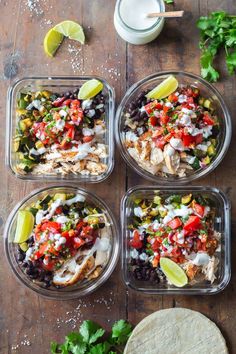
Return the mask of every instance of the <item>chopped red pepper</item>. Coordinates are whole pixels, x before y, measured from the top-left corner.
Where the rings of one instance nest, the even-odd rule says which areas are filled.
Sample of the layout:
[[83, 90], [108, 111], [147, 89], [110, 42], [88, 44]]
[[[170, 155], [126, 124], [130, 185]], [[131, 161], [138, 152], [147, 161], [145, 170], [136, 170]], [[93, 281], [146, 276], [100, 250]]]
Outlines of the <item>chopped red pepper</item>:
[[172, 229], [174, 229], [172, 230], [176, 229], [182, 225], [182, 220], [181, 222], [180, 218], [177, 217], [173, 219], [169, 222], [168, 223], [167, 225]]

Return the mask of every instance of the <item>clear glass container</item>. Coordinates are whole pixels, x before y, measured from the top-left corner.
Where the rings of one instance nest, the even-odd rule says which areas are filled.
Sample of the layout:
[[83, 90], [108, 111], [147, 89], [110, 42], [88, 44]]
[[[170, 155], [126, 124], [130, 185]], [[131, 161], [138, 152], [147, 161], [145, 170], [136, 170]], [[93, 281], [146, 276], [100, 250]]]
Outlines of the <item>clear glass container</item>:
[[[205, 176], [216, 168], [223, 159], [229, 147], [232, 133], [232, 125], [229, 111], [221, 95], [215, 87], [204, 80], [200, 76], [190, 73], [175, 71], [169, 71], [167, 72], [162, 72], [151, 75], [136, 83], [128, 89], [119, 106], [116, 113], [115, 128], [116, 140], [121, 153], [127, 164], [143, 177], [157, 183], [171, 183], [175, 182], [177, 184], [188, 183], [201, 177]], [[174, 75], [180, 84], [187, 85], [192, 85], [200, 89], [202, 96], [211, 100], [220, 124], [220, 133], [217, 139], [216, 155], [209, 165], [204, 168], [201, 168], [185, 176], [181, 177], [168, 175], [168, 177], [164, 177], [152, 174], [140, 167], [136, 161], [131, 156], [128, 152], [125, 143], [124, 125], [125, 121], [124, 115], [129, 104], [136, 99], [140, 92], [153, 89], [155, 87], [170, 75]]]
[[[80, 182], [93, 183], [100, 182], [106, 179], [112, 171], [114, 166], [114, 148], [113, 127], [115, 100], [115, 96], [114, 89], [110, 86], [106, 80], [98, 77], [80, 76], [82, 77], [57, 76], [59, 77], [30, 77], [21, 79], [13, 84], [8, 90], [7, 105], [6, 149], [6, 164], [16, 177], [26, 180], [30, 180], [57, 181], [63, 180]], [[106, 99], [105, 108], [105, 117], [106, 131], [103, 142], [107, 147], [107, 156], [103, 161], [107, 166], [107, 170], [103, 173], [99, 175], [84, 175], [71, 173], [67, 175], [63, 175], [59, 174], [55, 175], [51, 175], [47, 174], [37, 175], [30, 173], [22, 174], [16, 169], [17, 161], [17, 154], [14, 152], [13, 139], [16, 133], [17, 119], [16, 115], [17, 103], [17, 99], [20, 93], [30, 91], [48, 90], [53, 92], [62, 93], [76, 89], [88, 80], [93, 78], [100, 80], [104, 86], [103, 91]]]
[[[128, 190], [122, 201], [121, 206], [122, 234], [122, 272], [124, 280], [127, 286], [134, 290], [146, 293], [155, 294], [164, 294], [201, 295], [214, 294], [220, 292], [226, 287], [230, 280], [231, 272], [231, 266], [230, 221], [230, 212], [231, 208], [229, 200], [223, 192], [215, 188], [202, 186], [182, 187], [170, 187], [170, 188], [159, 186], [138, 186]], [[128, 227], [132, 223], [134, 203], [135, 199], [151, 199], [156, 195], [167, 197], [172, 194], [176, 194], [185, 195], [190, 193], [194, 196], [201, 195], [211, 201], [216, 209], [216, 214], [214, 228], [216, 231], [221, 233], [221, 249], [218, 253], [219, 263], [217, 274], [217, 279], [212, 283], [205, 281], [197, 283], [193, 285], [187, 285], [182, 288], [178, 288], [166, 283], [160, 283], [154, 286], [146, 281], [139, 281], [134, 278], [129, 270], [130, 254], [130, 249], [129, 242], [131, 233]]]
[[[88, 192], [87, 190], [71, 186], [52, 186], [48, 188], [39, 189], [32, 192], [15, 206], [7, 219], [4, 231], [4, 247], [7, 260], [11, 269], [20, 283], [39, 294], [49, 298], [61, 300], [67, 300], [81, 297], [94, 291], [104, 283], [111, 275], [117, 263], [119, 256], [120, 241], [117, 224], [113, 215], [106, 203], [92, 193]], [[110, 230], [112, 242], [109, 260], [99, 277], [92, 280], [88, 280], [63, 288], [58, 289], [55, 287], [46, 288], [31, 280], [23, 271], [17, 260], [17, 244], [13, 243], [16, 228], [17, 214], [19, 210], [22, 210], [34, 203], [39, 199], [41, 199], [48, 194], [53, 195], [57, 193], [78, 193], [84, 196], [87, 202], [92, 204], [101, 209], [105, 214], [110, 225]]]
[[[138, 45], [142, 45], [150, 42], [154, 40], [159, 35], [163, 28], [164, 24], [164, 18], [156, 18], [155, 22], [152, 21], [152, 25], [148, 27], [141, 29], [134, 28], [127, 24], [127, 22], [122, 14], [122, 6], [124, 2], [127, 2], [131, 0], [117, 0], [114, 15], [114, 25], [117, 32], [121, 38], [128, 42], [132, 44]], [[157, 10], [154, 12], [165, 12], [165, 5], [163, 0], [156, 0]], [[134, 17], [138, 15], [134, 12], [130, 13], [130, 16]], [[145, 13], [142, 15], [145, 16]]]

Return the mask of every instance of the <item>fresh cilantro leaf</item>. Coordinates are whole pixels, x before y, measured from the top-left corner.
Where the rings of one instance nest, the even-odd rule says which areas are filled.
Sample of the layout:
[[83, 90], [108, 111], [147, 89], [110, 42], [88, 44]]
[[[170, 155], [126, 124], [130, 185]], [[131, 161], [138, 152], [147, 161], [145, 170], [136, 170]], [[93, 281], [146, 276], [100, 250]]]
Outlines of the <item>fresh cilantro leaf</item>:
[[232, 47], [231, 46], [236, 44], [236, 28], [234, 29], [229, 30], [229, 34], [227, 35], [226, 36], [226, 44], [228, 47]]
[[58, 345], [56, 342], [51, 342], [50, 349], [51, 350], [51, 354], [56, 354], [57, 353], [57, 349]]
[[82, 344], [83, 342], [83, 338], [81, 334], [76, 332], [72, 332], [68, 334], [65, 338], [66, 342], [76, 344]]
[[88, 320], [86, 321], [84, 321], [80, 327], [80, 331], [79, 329], [81, 336], [82, 336], [85, 343], [90, 343], [90, 338], [92, 341], [91, 343], [94, 343], [97, 339], [103, 335], [105, 331], [97, 324], [92, 321]]
[[233, 53], [229, 53], [226, 57], [226, 62], [228, 71], [230, 75], [234, 74], [234, 73], [236, 69], [236, 52], [231, 52]]
[[229, 73], [232, 74], [235, 72], [236, 67], [235, 56], [234, 52], [231, 52], [230, 49], [236, 47], [236, 16], [230, 15], [223, 11], [219, 11], [217, 12], [212, 12], [209, 16], [205, 17], [200, 17], [197, 22], [197, 26], [200, 30], [200, 39], [199, 46], [202, 52], [200, 61], [201, 71], [201, 75], [207, 80], [212, 82], [216, 82], [219, 78], [219, 72], [215, 69], [213, 64], [215, 57], [220, 49], [220, 48], [224, 48], [226, 53], [226, 63]]
[[99, 338], [103, 336], [105, 332], [106, 331], [101, 328], [99, 329], [93, 334], [91, 336], [89, 340], [89, 344], [91, 344], [97, 341], [98, 339]]
[[60, 345], [59, 344], [58, 349], [60, 354], [69, 354], [68, 343], [64, 343]]
[[111, 336], [114, 343], [120, 344], [124, 344], [128, 339], [130, 335], [132, 330], [132, 326], [130, 324], [123, 320], [118, 320], [120, 321], [115, 322], [112, 328], [112, 332]]
[[173, 4], [174, 2], [174, 0], [165, 0], [163, 1], [167, 4]]
[[111, 346], [107, 341], [103, 343], [100, 343], [92, 347], [88, 353], [89, 354], [106, 354], [108, 353]]
[[87, 346], [84, 342], [83, 344], [73, 345], [72, 343], [69, 347], [69, 349], [72, 354], [85, 354], [87, 350]]

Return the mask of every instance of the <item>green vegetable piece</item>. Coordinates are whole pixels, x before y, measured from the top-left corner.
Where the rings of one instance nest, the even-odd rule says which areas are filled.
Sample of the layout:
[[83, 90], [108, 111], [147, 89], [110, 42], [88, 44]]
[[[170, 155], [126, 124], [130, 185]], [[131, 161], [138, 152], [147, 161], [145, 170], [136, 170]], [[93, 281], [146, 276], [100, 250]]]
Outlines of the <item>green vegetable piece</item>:
[[132, 326], [130, 324], [123, 320], [118, 320], [120, 321], [115, 322], [112, 328], [112, 331], [111, 338], [113, 342], [120, 345], [121, 344], [125, 344], [131, 334], [132, 330]]
[[186, 195], [181, 198], [181, 200], [182, 204], [186, 205], [190, 203], [192, 199], [192, 194], [188, 194], [190, 195]]
[[135, 204], [138, 205], [142, 202], [142, 199], [140, 198], [136, 198], [134, 201]]
[[163, 1], [167, 4], [173, 4], [174, 2], [174, 0], [165, 0]]
[[40, 202], [39, 204], [42, 208], [45, 204], [46, 205], [51, 201], [52, 197], [50, 195], [46, 195]]
[[200, 163], [198, 158], [196, 157], [192, 165], [190, 166], [192, 166], [194, 170], [196, 170], [200, 168]]
[[65, 201], [67, 199], [67, 195], [64, 193], [56, 193], [53, 198], [54, 201], [58, 199], [62, 199], [60, 200]]
[[38, 209], [33, 207], [30, 207], [29, 210], [35, 217], [38, 211]]
[[181, 195], [173, 195], [169, 196], [166, 200], [167, 205], [169, 203], [176, 203], [180, 204], [181, 202]]
[[216, 150], [214, 145], [212, 144], [208, 147], [207, 152], [209, 156], [214, 156], [216, 154]]
[[155, 196], [154, 197], [153, 202], [158, 205], [162, 204], [161, 203], [161, 197], [157, 195]]
[[206, 99], [203, 104], [204, 107], [208, 109], [211, 109], [212, 107], [212, 102], [208, 99]]

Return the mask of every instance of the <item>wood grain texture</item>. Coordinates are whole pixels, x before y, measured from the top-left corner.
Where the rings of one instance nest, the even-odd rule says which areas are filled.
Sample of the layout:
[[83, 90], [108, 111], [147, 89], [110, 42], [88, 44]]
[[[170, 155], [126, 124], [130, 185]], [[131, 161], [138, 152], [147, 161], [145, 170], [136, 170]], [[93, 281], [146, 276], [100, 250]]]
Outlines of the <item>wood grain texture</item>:
[[[115, 87], [117, 105], [128, 87], [138, 80], [154, 72], [175, 69], [199, 73], [198, 32], [195, 25], [196, 19], [201, 15], [205, 15], [210, 11], [222, 9], [232, 12], [236, 12], [236, 4], [234, 0], [222, 0], [219, 6], [215, 0], [176, 0], [175, 6], [168, 6], [169, 10], [185, 10], [185, 18], [166, 21], [165, 27], [158, 39], [149, 45], [136, 47], [125, 43], [117, 35], [113, 26], [113, 16], [115, 0], [71, 0], [67, 2], [60, 0], [39, 0], [36, 10], [30, 10], [26, 0], [2, 0], [0, 4], [0, 117], [0, 135], [2, 143], [5, 138], [5, 105], [7, 87], [17, 78], [32, 75], [100, 75]], [[49, 353], [50, 340], [60, 340], [71, 330], [78, 327], [81, 320], [90, 318], [99, 322], [108, 328], [110, 323], [121, 318], [128, 318], [134, 325], [147, 315], [159, 309], [175, 306], [181, 306], [201, 311], [215, 321], [223, 331], [232, 353], [236, 353], [235, 320], [234, 311], [236, 307], [235, 290], [235, 240], [232, 244], [233, 256], [233, 276], [230, 285], [221, 294], [209, 297], [185, 296], [150, 296], [126, 290], [123, 284], [119, 265], [109, 281], [95, 293], [85, 298], [67, 302], [45, 300], [18, 284], [9, 269], [4, 256], [0, 258], [0, 354], [19, 353], [29, 353], [40, 354]], [[111, 176], [104, 182], [98, 185], [86, 185], [90, 190], [95, 192], [108, 203], [119, 221], [119, 208], [120, 200], [127, 188], [139, 184], [150, 184], [128, 169], [116, 150], [116, 166]], [[78, 20], [84, 27], [88, 43], [82, 47], [75, 43], [66, 41], [52, 60], [43, 54], [42, 40], [49, 27], [65, 19]], [[4, 222], [15, 203], [28, 193], [43, 184], [19, 181], [4, 167], [4, 144], [1, 144], [0, 153], [1, 204], [0, 209], [0, 225], [2, 234]], [[216, 186], [225, 191], [232, 201], [233, 235], [236, 230], [236, 210], [235, 206], [236, 194], [234, 183], [236, 176], [236, 139], [235, 130], [229, 152], [217, 170], [207, 177], [194, 183]], [[223, 60], [219, 60], [218, 65], [222, 73], [222, 79], [216, 86], [222, 94], [232, 114], [234, 129], [236, 79], [227, 75]], [[27, 339], [31, 345], [27, 347]]]

